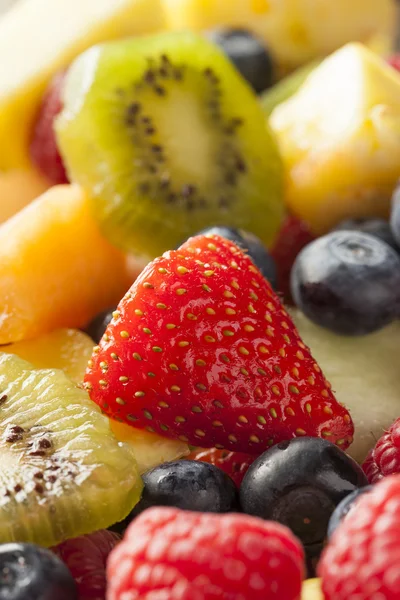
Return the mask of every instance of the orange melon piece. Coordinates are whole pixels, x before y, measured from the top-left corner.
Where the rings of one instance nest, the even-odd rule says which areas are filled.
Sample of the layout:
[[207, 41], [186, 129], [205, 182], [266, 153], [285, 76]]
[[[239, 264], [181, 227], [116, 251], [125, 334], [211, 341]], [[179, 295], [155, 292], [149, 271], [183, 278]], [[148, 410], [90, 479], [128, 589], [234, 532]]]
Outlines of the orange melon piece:
[[59, 329], [34, 339], [14, 343], [1, 348], [5, 352], [16, 355], [32, 364], [37, 369], [60, 369], [64, 371], [68, 377], [77, 383], [82, 382], [88, 361], [91, 357], [93, 349], [94, 343], [91, 338], [81, 331], [73, 329]]
[[50, 186], [49, 182], [37, 171], [33, 169], [13, 170], [6, 172], [0, 174], [0, 223], [5, 221], [32, 201], [47, 190]]
[[0, 345], [36, 337], [60, 327], [82, 328], [97, 313], [117, 303], [132, 283], [132, 273], [128, 268], [125, 256], [107, 242], [100, 233], [91, 213], [88, 200], [81, 188], [75, 185], [55, 186], [0, 226]]

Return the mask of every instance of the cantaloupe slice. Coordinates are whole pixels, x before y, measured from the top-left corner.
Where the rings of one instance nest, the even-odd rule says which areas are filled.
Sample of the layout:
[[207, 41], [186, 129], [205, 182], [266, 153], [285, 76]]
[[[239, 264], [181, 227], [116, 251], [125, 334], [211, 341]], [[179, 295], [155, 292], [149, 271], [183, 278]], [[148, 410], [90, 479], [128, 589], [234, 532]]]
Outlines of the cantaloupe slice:
[[5, 221], [32, 201], [47, 190], [50, 186], [49, 182], [32, 167], [31, 169], [16, 170], [0, 173], [0, 223]]

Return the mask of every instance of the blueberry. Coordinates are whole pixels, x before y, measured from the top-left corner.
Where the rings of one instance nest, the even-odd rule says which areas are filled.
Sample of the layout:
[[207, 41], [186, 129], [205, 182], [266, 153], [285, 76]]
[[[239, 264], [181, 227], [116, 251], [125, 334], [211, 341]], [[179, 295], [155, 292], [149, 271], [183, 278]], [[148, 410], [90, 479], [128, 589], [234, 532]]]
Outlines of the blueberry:
[[320, 438], [302, 437], [279, 443], [261, 455], [250, 467], [243, 480], [240, 490], [240, 503], [243, 511], [248, 514], [279, 522], [289, 527], [312, 553], [321, 546], [326, 536], [329, 520], [336, 506], [343, 498], [356, 489], [368, 483], [365, 474], [356, 462], [333, 444]]
[[244, 77], [257, 93], [260, 93], [273, 85], [274, 81], [274, 65], [270, 54], [267, 49], [261, 41], [249, 31], [242, 29], [218, 29], [208, 33], [209, 39], [219, 46], [241, 74]]
[[76, 584], [66, 565], [54, 554], [48, 550], [32, 544], [11, 543], [0, 545], [0, 600], [55, 600], [78, 600], [78, 593]]
[[390, 222], [392, 233], [397, 244], [400, 248], [400, 183], [394, 193], [392, 200], [392, 208]]
[[386, 243], [369, 234], [353, 231], [335, 231], [314, 241], [303, 249], [297, 257], [291, 273], [291, 289], [295, 303], [309, 319], [319, 325], [339, 334], [350, 335], [363, 335], [379, 330], [393, 321], [400, 315], [400, 256]]
[[358, 231], [372, 235], [385, 242], [400, 254], [400, 248], [395, 241], [390, 224], [387, 220], [376, 218], [374, 219], [349, 219], [341, 222], [334, 230], [337, 231]]
[[338, 505], [334, 511], [330, 519], [328, 529], [328, 537], [330, 538], [341, 522], [347, 515], [355, 506], [360, 497], [364, 494], [370, 492], [374, 487], [370, 485], [366, 486], [356, 490], [344, 498]]
[[99, 343], [108, 325], [112, 319], [112, 314], [115, 310], [115, 306], [114, 308], [110, 308], [98, 314], [89, 324], [84, 331], [94, 340], [95, 343]]
[[237, 489], [231, 478], [221, 470], [213, 465], [197, 461], [187, 460], [180, 460], [162, 464], [150, 470], [143, 475], [144, 487], [141, 500], [134, 510], [134, 516], [152, 506], [173, 506], [181, 509], [194, 511], [222, 513], [229, 512], [237, 507]]
[[221, 226], [214, 226], [201, 231], [196, 235], [205, 235], [209, 234], [218, 235], [232, 241], [242, 249], [245, 250], [255, 265], [269, 282], [274, 289], [276, 289], [277, 283], [277, 276], [275, 262], [260, 239], [253, 234], [244, 230]]

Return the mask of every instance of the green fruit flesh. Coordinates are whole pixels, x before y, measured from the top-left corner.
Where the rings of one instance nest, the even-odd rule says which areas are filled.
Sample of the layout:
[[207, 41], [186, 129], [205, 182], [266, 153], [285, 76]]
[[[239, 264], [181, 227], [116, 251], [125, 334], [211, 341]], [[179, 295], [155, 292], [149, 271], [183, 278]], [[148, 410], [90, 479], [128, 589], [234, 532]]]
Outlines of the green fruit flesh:
[[65, 539], [107, 527], [125, 517], [140, 498], [142, 484], [137, 469], [132, 449], [125, 444], [119, 444], [110, 431], [109, 422], [87, 395], [58, 370], [36, 370], [28, 363], [13, 355], [0, 353], [0, 406], [1, 426], [0, 449], [1, 457], [0, 480], [0, 543], [16, 541], [37, 543], [43, 546], [52, 546]]
[[269, 116], [277, 106], [294, 95], [314, 69], [319, 65], [321, 61], [317, 60], [303, 66], [284, 78], [261, 95], [260, 99], [262, 107], [266, 116]]
[[213, 44], [193, 34], [176, 33], [106, 44], [93, 48], [79, 57], [70, 70], [64, 94], [64, 109], [57, 121], [58, 142], [71, 178], [87, 189], [93, 200], [94, 211], [106, 235], [116, 244], [129, 251], [156, 255], [174, 246], [198, 230], [213, 224], [239, 226], [254, 232], [268, 244], [276, 234], [284, 212], [282, 200], [283, 180], [280, 156], [256, 97], [229, 62]]

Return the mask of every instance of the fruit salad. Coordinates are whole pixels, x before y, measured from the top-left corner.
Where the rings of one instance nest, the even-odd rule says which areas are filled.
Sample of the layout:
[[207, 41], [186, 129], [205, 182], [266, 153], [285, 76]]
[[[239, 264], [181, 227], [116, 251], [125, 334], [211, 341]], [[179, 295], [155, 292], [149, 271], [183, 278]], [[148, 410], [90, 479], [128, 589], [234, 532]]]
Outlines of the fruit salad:
[[396, 51], [398, 11], [395, 0], [135, 0], [86, 0], [78, 6], [69, 0], [0, 0], [0, 259], [0, 475], [0, 600], [400, 600], [400, 558], [397, 550], [400, 513], [400, 56]]

